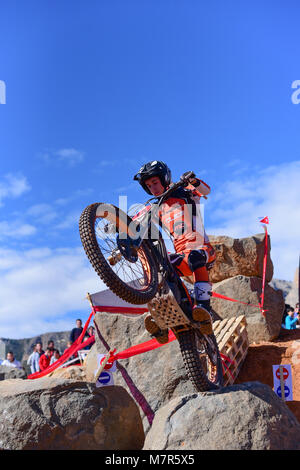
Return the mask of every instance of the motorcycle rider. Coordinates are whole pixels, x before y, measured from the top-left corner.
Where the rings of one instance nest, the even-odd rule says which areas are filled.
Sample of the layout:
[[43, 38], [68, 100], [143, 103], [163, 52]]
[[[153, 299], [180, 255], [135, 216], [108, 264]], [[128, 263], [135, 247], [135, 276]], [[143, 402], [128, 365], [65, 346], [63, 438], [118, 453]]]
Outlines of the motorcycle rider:
[[[200, 211], [200, 197], [210, 194], [210, 187], [197, 177], [191, 176], [185, 186], [174, 190], [161, 206], [158, 216], [163, 226], [171, 236], [176, 252], [169, 255], [172, 264], [180, 276], [193, 276], [195, 300], [192, 313], [193, 319], [200, 322], [200, 329], [203, 334], [209, 334], [213, 332], [210, 306], [211, 284], [209, 280], [208, 271], [212, 266], [216, 257], [213, 249], [205, 232]], [[171, 171], [165, 162], [154, 160], [143, 165], [134, 177], [148, 194], [158, 197], [166, 191], [171, 183]], [[168, 331], [160, 329], [150, 314], [145, 317], [145, 329], [161, 343], [166, 343], [168, 339]], [[182, 177], [186, 176], [186, 172]]]

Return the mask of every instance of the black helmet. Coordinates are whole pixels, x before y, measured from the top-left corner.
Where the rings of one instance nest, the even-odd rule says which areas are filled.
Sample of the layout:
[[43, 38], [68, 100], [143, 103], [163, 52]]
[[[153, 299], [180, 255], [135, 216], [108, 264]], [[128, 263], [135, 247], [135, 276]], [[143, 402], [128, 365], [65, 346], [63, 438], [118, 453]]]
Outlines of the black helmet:
[[147, 163], [141, 167], [137, 174], [134, 176], [134, 180], [138, 181], [143, 188], [148, 194], [152, 194], [144, 182], [151, 177], [158, 176], [160, 179], [162, 185], [165, 189], [171, 182], [171, 172], [168, 166], [164, 162], [155, 160]]

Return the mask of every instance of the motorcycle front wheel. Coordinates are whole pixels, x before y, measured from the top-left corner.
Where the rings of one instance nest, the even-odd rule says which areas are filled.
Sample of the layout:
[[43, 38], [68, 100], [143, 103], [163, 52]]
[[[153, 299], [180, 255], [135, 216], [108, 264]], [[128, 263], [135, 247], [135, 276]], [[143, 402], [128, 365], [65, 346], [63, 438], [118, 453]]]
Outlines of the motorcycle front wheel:
[[81, 241], [86, 254], [94, 269], [107, 286], [120, 298], [132, 304], [147, 304], [155, 295], [158, 288], [158, 274], [156, 265], [146, 239], [136, 250], [130, 238], [135, 227], [134, 223], [128, 215], [112, 204], [100, 203], [94, 203], [85, 208], [80, 216], [79, 229]]

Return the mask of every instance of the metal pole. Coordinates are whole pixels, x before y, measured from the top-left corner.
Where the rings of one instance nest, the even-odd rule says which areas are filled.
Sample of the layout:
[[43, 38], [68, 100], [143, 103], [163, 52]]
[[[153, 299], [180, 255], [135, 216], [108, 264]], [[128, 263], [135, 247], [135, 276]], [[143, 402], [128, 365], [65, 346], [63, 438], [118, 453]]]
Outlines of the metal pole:
[[283, 375], [283, 367], [281, 364], [279, 367], [280, 375], [280, 379], [281, 393], [281, 397], [284, 402], [285, 400], [284, 380]]

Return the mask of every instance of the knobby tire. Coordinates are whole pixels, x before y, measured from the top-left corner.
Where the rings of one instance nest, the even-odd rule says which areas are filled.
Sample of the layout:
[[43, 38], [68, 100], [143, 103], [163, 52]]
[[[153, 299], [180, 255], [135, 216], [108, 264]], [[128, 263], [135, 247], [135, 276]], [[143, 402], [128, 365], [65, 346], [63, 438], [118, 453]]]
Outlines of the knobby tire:
[[212, 339], [212, 340], [216, 348], [217, 353], [216, 376], [214, 381], [209, 380], [201, 362], [197, 348], [196, 334], [193, 328], [189, 330], [178, 333], [178, 339], [183, 360], [186, 369], [190, 380], [197, 391], [202, 392], [219, 389], [223, 384], [223, 379], [222, 364], [216, 340], [214, 334], [208, 336]]
[[[145, 257], [147, 258], [148, 265], [150, 269], [150, 283], [142, 291], [130, 286], [125, 282], [122, 281], [112, 269], [106, 260], [98, 244], [95, 232], [96, 213], [98, 207], [103, 203], [94, 203], [85, 208], [80, 216], [79, 227], [79, 231], [82, 244], [86, 254], [91, 264], [99, 276], [104, 282], [117, 296], [130, 303], [140, 305], [149, 302], [156, 294], [158, 286], [158, 277], [157, 268], [152, 256], [150, 249], [147, 245], [147, 240], [143, 241], [141, 248]], [[113, 205], [105, 204], [107, 206], [121, 213], [121, 211]], [[128, 225], [132, 219], [126, 215]]]

